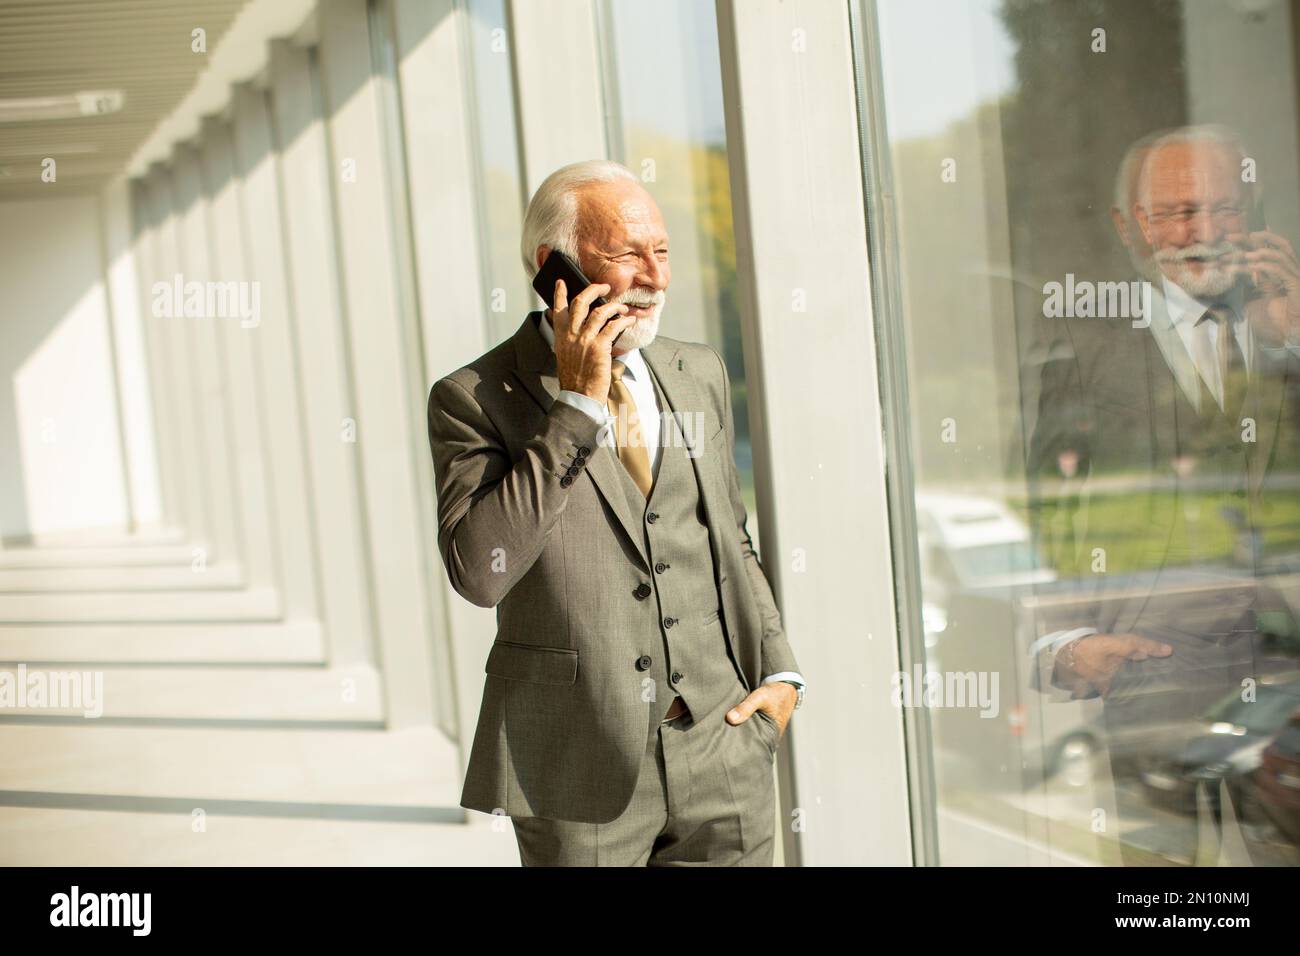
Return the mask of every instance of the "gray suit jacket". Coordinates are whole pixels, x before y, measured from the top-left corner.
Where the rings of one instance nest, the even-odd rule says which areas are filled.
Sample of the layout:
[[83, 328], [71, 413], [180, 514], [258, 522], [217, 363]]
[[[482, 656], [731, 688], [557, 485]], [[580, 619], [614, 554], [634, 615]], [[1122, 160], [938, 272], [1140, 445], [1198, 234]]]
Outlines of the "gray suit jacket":
[[[460, 805], [485, 812], [606, 823], [620, 814], [631, 798], [650, 732], [648, 704], [633, 692], [643, 677], [635, 665], [647, 642], [648, 606], [633, 595], [652, 575], [645, 549], [643, 517], [632, 512], [618, 469], [624, 468], [612, 449], [597, 443], [598, 424], [579, 409], [559, 401], [555, 354], [537, 329], [538, 312], [529, 314], [511, 338], [433, 385], [428, 401], [428, 429], [437, 486], [439, 550], [454, 590], [477, 606], [497, 608], [498, 631], [484, 670], [488, 674]], [[798, 669], [765, 575], [751, 543], [734, 463], [734, 429], [727, 371], [719, 354], [709, 346], [659, 336], [641, 351], [677, 414], [702, 414], [703, 429], [685, 428], [702, 498], [730, 650], [752, 691], [767, 674]]]

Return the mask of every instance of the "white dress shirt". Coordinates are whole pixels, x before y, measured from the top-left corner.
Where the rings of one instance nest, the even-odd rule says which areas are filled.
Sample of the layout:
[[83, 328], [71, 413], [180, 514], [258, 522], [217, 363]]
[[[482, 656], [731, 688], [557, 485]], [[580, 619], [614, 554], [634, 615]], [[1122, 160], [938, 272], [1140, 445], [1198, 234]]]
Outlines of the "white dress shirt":
[[[1188, 399], [1199, 412], [1201, 397], [1200, 379], [1222, 409], [1223, 405], [1223, 388], [1219, 378], [1217, 355], [1218, 323], [1213, 321], [1199, 322], [1209, 308], [1209, 303], [1200, 300], [1162, 275], [1163, 310], [1156, 310], [1157, 317], [1150, 323], [1150, 329], [1171, 371]], [[1248, 378], [1256, 373], [1255, 365], [1260, 351], [1275, 357], [1287, 352], [1300, 358], [1300, 344], [1289, 340], [1277, 346], [1255, 341], [1253, 329], [1244, 312], [1244, 296], [1239, 285], [1224, 300], [1239, 318], [1234, 324], [1237, 341], [1244, 359]]]
[[[1193, 367], [1222, 410], [1224, 400], [1224, 384], [1220, 380], [1217, 356], [1217, 344], [1220, 327], [1217, 321], [1200, 321], [1210, 306], [1199, 300], [1162, 275], [1163, 290], [1168, 318], [1185, 351], [1170, 362], [1178, 376], [1177, 366], [1190, 359]], [[1237, 319], [1233, 324], [1238, 345], [1244, 358], [1248, 378], [1254, 370], [1252, 352], [1253, 339], [1249, 322], [1243, 318], [1243, 295], [1237, 285], [1224, 302], [1231, 307]], [[1201, 392], [1185, 374], [1180, 377], [1180, 383], [1199, 412]]]
[[[632, 349], [617, 357], [626, 367], [622, 380], [627, 386], [634, 400], [651, 464], [652, 473], [656, 478], [660, 457], [661, 412], [647, 365], [639, 349]], [[556, 398], [577, 408], [604, 425], [598, 433], [597, 440], [617, 454], [615, 436], [615, 416], [610, 413], [606, 405], [584, 394], [569, 390], [561, 390]], [[784, 681], [803, 687], [806, 683], [798, 672], [780, 672], [764, 678], [763, 684]], [[554, 330], [544, 312], [539, 323], [540, 329], [549, 346], [554, 350], [555, 344]]]

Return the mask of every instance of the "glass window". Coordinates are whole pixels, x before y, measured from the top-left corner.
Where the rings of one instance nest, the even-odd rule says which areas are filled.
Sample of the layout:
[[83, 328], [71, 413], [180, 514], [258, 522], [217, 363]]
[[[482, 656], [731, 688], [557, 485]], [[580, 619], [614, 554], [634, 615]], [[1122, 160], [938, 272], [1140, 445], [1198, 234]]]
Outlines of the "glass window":
[[906, 600], [927, 633], [902, 635], [914, 672], [897, 676], [899, 704], [926, 709], [908, 724], [934, 773], [921, 775], [931, 858], [940, 863], [1293, 864], [1300, 861], [1300, 770], [1291, 741], [1300, 702], [1300, 276], [1293, 250], [1300, 242], [1294, 6], [1281, 3], [1132, 2], [1079, 4], [1073, 0], [883, 0], [860, 4], [858, 40], [876, 308], [890, 397], [887, 426], [902, 455], [894, 462], [895, 562]]
[[506, 13], [504, 0], [460, 0], [466, 14], [470, 69], [470, 107], [468, 112], [474, 127], [473, 143], [479, 180], [475, 193], [479, 206], [478, 220], [482, 225], [482, 256], [489, 315], [488, 341], [494, 344], [512, 336], [527, 312], [539, 305], [519, 261], [519, 243], [526, 200], [521, 179]]
[[[731, 377], [733, 413], [736, 425], [736, 463], [747, 510], [754, 515], [755, 501], [746, 386], [736, 288], [735, 253], [716, 23], [714, 4], [688, 0], [670, 0], [652, 5], [628, 0], [604, 0], [600, 6], [610, 155], [638, 174], [661, 208], [668, 227], [673, 274], [661, 328], [665, 335], [684, 340], [706, 342], [722, 353]], [[646, 82], [646, 63], [654, 63], [653, 82]], [[750, 535], [758, 541], [757, 520], [750, 520]]]

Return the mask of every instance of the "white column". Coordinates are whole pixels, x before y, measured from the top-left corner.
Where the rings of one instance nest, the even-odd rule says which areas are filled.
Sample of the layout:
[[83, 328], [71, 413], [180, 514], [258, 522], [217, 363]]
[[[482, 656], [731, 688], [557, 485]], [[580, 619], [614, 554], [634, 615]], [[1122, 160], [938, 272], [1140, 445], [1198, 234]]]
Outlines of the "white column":
[[[784, 811], [802, 810], [805, 830], [786, 839], [788, 852], [807, 865], [846, 864], [907, 865], [912, 861], [903, 715], [891, 702], [891, 678], [899, 666], [868, 251], [847, 5], [808, 0], [717, 1], [750, 414], [764, 563], [775, 588], [790, 641], [809, 685], [809, 703], [790, 726], [793, 779], [783, 773]], [[852, 356], [850, 373], [839, 363]]]
[[[467, 189], [447, 189], [447, 184], [476, 183], [470, 148], [471, 127], [466, 76], [469, 66], [462, 56], [462, 7], [450, 0], [394, 0], [393, 5], [416, 276], [419, 291], [426, 393], [433, 382], [484, 353], [491, 345], [486, 336], [489, 305], [481, 279], [479, 226], [473, 194]], [[438, 580], [429, 590], [440, 638], [437, 642], [440, 718], [449, 731], [458, 728], [465, 762], [485, 678], [483, 667], [495, 633], [495, 612], [471, 605], [454, 593], [437, 554], [432, 556]], [[429, 467], [424, 472], [429, 504], [435, 503], [428, 441], [416, 453]], [[513, 311], [520, 321], [527, 303], [514, 303]], [[448, 709], [459, 703], [459, 712], [452, 716]]]
[[149, 400], [146, 409], [150, 423], [157, 469], [159, 521], [176, 528], [183, 524], [183, 516], [179, 513], [180, 503], [175, 427], [167, 377], [163, 333], [152, 314], [155, 282], [170, 282], [170, 277], [162, 277], [157, 268], [157, 232], [153, 196], [156, 185], [149, 177], [129, 182], [133, 238], [132, 257], [138, 304], [136, 316], [143, 348]]
[[[212, 550], [206, 562], [236, 560], [241, 552], [234, 502], [236, 460], [230, 451], [250, 424], [231, 414], [231, 386], [237, 390], [242, 383], [226, 382], [224, 334], [232, 318], [205, 316], [186, 316], [179, 320], [185, 330], [189, 363], [195, 374], [190, 387], [195, 401], [194, 427], [201, 470], [200, 479], [204, 492], [210, 524]], [[181, 144], [173, 150], [173, 184], [180, 268], [185, 284], [226, 280], [213, 267], [209, 252], [208, 211], [200, 174], [200, 157], [194, 145]], [[207, 297], [204, 293], [201, 308], [207, 310]]]
[[434, 720], [432, 637], [428, 592], [435, 579], [418, 496], [430, 494], [431, 486], [418, 484], [415, 456], [427, 454], [419, 439], [426, 433], [423, 401], [414, 402], [406, 356], [418, 353], [413, 312], [402, 302], [397, 257], [409, 255], [409, 245], [397, 241], [393, 194], [401, 187], [390, 181], [379, 86], [372, 72], [366, 3], [362, 0], [324, 0], [320, 7], [320, 58], [331, 160], [330, 167], [344, 295], [343, 302], [354, 387], [356, 442], [362, 473], [372, 589], [391, 725], [398, 727], [429, 724]]
[[101, 190], [99, 197], [101, 256], [110, 329], [110, 343], [120, 442], [129, 514], [129, 527], [133, 533], [142, 526], [156, 526], [159, 518], [158, 479], [155, 461], [148, 387], [141, 330], [139, 290], [135, 277], [132, 246], [129, 187], [125, 178], [116, 177]]
[[265, 406], [264, 435], [270, 465], [271, 491], [276, 520], [281, 588], [288, 619], [312, 619], [319, 616], [316, 580], [316, 540], [311, 514], [311, 495], [306, 476], [302, 410], [298, 366], [295, 358], [293, 302], [287, 282], [276, 158], [265, 92], [244, 84], [235, 90], [233, 124], [235, 155], [240, 185], [239, 207], [250, 278], [260, 284], [261, 313], [257, 336], [261, 396]]
[[[176, 438], [178, 487], [185, 530], [196, 548], [208, 549], [211, 526], [207, 511], [204, 476], [205, 461], [200, 450], [201, 421], [198, 412], [197, 378], [192, 330], [183, 314], [183, 301], [171, 303], [173, 314], [169, 317], [150, 317], [153, 327], [159, 330], [168, 384], [167, 395]], [[172, 283], [178, 274], [185, 281], [179, 250], [179, 228], [173, 188], [173, 171], [166, 165], [156, 164], [150, 172], [154, 187], [151, 191], [157, 224], [155, 269], [161, 281]], [[178, 306], [182, 307], [182, 314], [174, 314]]]
[[575, 161], [607, 157], [602, 75], [597, 46], [596, 13], [591, 0], [507, 0], [509, 41], [515, 87], [515, 100], [525, 192], [530, 197], [545, 177], [559, 167]]
[[[213, 330], [223, 356], [222, 371], [227, 384], [231, 420], [226, 455], [232, 472], [229, 494], [238, 507], [243, 545], [241, 558], [248, 586], [263, 588], [281, 585], [276, 544], [279, 515], [271, 494], [273, 472], [266, 433], [267, 419], [276, 412], [262, 393], [256, 367], [255, 353], [265, 348], [262, 323], [233, 314], [216, 321]], [[206, 233], [210, 247], [209, 266], [213, 280], [239, 284], [240, 308], [251, 299], [252, 272], [239, 215], [238, 183], [234, 175], [229, 124], [211, 117], [202, 123], [201, 161]], [[260, 309], [264, 315], [268, 310], [264, 295]], [[245, 301], [243, 288], [248, 288], [250, 298]]]
[[319, 107], [316, 72], [308, 50], [279, 39], [271, 44], [270, 76], [272, 109], [279, 166], [279, 198], [290, 298], [294, 305], [296, 358], [301, 377], [303, 411], [301, 424], [313, 494], [311, 499], [321, 579], [321, 597], [330, 663], [341, 666], [375, 662], [374, 632], [369, 601], [369, 579], [355, 443], [355, 407], [351, 397], [338, 284], [325, 131]]

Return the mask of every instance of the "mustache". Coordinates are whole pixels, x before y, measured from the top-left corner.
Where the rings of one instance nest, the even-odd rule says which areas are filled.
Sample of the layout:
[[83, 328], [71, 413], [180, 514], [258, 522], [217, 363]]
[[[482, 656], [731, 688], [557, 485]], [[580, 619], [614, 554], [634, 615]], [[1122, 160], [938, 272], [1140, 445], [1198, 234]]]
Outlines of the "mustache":
[[1232, 243], [1225, 241], [1213, 244], [1199, 243], [1185, 247], [1172, 249], [1168, 248], [1159, 250], [1155, 253], [1155, 258], [1161, 262], [1184, 261], [1190, 259], [1209, 259], [1224, 256], [1233, 253], [1236, 247]]
[[652, 290], [633, 287], [618, 295], [606, 300], [612, 304], [626, 304], [632, 306], [650, 307], [661, 304], [665, 298], [665, 293], [661, 290]]

